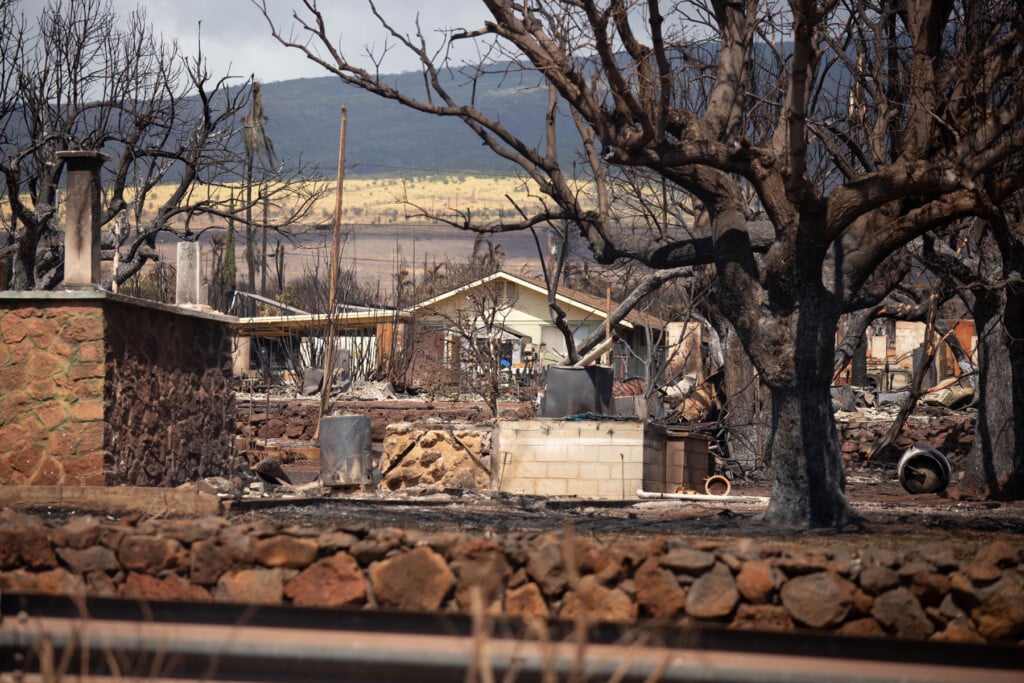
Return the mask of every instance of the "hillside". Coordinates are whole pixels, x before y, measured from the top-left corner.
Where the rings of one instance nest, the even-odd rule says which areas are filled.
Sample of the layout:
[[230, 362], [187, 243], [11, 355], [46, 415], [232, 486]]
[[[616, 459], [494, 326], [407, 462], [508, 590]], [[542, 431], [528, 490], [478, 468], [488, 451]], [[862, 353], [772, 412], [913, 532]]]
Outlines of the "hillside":
[[[336, 170], [341, 105], [347, 106], [346, 174], [371, 175], [415, 173], [422, 175], [440, 171], [481, 172], [510, 172], [513, 166], [490, 151], [461, 121], [417, 112], [345, 84], [335, 76], [321, 78], [299, 79], [265, 84], [263, 88], [264, 104], [268, 120], [268, 132], [280, 157], [316, 162], [328, 176]], [[480, 110], [496, 118], [526, 141], [540, 143], [544, 135], [543, 124], [547, 95], [534, 76], [532, 81], [521, 80], [519, 76], [492, 74], [482, 77], [475, 90], [475, 103]], [[418, 95], [424, 91], [422, 76], [414, 72], [383, 77], [388, 83], [406, 92]], [[572, 160], [578, 140], [570, 121], [563, 116], [559, 126], [562, 158]], [[462, 77], [449, 73], [444, 85], [459, 102], [468, 103], [473, 94]]]

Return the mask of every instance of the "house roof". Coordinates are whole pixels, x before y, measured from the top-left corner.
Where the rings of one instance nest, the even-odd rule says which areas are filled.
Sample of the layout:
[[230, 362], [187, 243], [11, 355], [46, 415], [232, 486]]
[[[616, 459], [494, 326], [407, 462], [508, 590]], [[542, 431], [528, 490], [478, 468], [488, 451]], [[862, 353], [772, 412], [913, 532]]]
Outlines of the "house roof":
[[[245, 336], [270, 337], [278, 337], [304, 333], [319, 333], [326, 329], [330, 317], [326, 314], [306, 314], [304, 315], [244, 317], [238, 318], [234, 326], [238, 333]], [[364, 310], [340, 312], [333, 316], [334, 329], [339, 332], [363, 329], [384, 323], [403, 322], [408, 319], [409, 314], [403, 311], [396, 311], [388, 309]]]
[[[511, 282], [541, 294], [547, 298], [548, 292], [545, 283], [541, 280], [521, 275], [516, 275], [503, 271], [502, 270], [421, 302], [411, 307], [411, 311], [427, 308], [493, 281], [500, 280]], [[606, 319], [608, 312], [606, 299], [560, 285], [556, 294], [556, 300], [561, 304], [567, 304], [583, 310], [596, 319]], [[619, 324], [628, 328], [648, 325], [656, 329], [664, 329], [666, 322], [655, 316], [635, 310], [628, 313]], [[614, 299], [611, 303], [614, 309], [618, 304]]]

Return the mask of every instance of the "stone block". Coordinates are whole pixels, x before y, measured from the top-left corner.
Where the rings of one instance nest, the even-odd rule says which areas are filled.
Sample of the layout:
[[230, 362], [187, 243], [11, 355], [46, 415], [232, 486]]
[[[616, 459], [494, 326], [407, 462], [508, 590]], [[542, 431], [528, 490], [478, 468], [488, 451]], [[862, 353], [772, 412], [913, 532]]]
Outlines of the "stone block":
[[27, 334], [27, 328], [24, 320], [18, 316], [8, 312], [0, 317], [0, 338], [7, 345], [17, 344], [23, 341]]
[[219, 602], [228, 602], [250, 604], [280, 604], [283, 600], [283, 589], [284, 585], [283, 570], [279, 568], [269, 569], [255, 568], [233, 571], [224, 575], [220, 578], [214, 591], [214, 599]]
[[61, 462], [57, 459], [48, 455], [42, 458], [39, 465], [29, 478], [29, 484], [36, 485], [54, 485], [63, 483], [63, 468]]
[[348, 605], [360, 605], [366, 602], [368, 591], [368, 585], [358, 564], [352, 556], [344, 552], [339, 552], [329, 557], [319, 560], [305, 569], [289, 581], [284, 588], [285, 594], [295, 605], [321, 607], [338, 607]]
[[422, 611], [437, 610], [455, 584], [455, 578], [442, 556], [428, 548], [422, 546], [372, 565], [370, 574], [376, 600], [380, 607]]

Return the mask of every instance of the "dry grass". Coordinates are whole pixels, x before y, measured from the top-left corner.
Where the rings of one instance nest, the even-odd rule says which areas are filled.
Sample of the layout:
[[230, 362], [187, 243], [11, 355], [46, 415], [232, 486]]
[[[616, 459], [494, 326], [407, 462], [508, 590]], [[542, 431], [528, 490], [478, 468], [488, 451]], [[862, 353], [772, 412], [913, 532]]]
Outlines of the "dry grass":
[[[346, 178], [344, 186], [342, 222], [348, 224], [384, 225], [422, 221], [424, 212], [453, 218], [457, 213], [469, 211], [475, 219], [490, 220], [514, 216], [516, 209], [512, 202], [528, 211], [539, 208], [538, 189], [535, 183], [511, 176], [477, 175], [459, 174], [392, 177], [368, 177], [358, 176]], [[327, 194], [316, 205], [306, 222], [310, 225], [332, 224], [335, 201], [335, 182], [329, 182]], [[155, 211], [174, 189], [170, 186], [158, 186], [147, 196], [145, 210], [147, 215]], [[214, 199], [224, 199], [234, 192], [240, 196], [243, 187], [239, 184], [232, 187], [203, 189]], [[272, 208], [272, 218], [283, 210]]]

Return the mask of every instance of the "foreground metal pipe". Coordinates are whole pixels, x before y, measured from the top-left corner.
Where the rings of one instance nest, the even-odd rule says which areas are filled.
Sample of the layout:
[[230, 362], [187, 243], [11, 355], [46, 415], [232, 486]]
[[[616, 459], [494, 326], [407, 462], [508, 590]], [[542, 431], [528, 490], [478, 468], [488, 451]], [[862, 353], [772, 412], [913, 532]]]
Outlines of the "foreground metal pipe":
[[[898, 680], [910, 683], [965, 681], [1019, 682], [1019, 670], [804, 655], [780, 652], [720, 650], [708, 646], [668, 648], [629, 644], [588, 644], [582, 647], [575, 643], [457, 635], [223, 625], [90, 620], [51, 617], [25, 618], [7, 616], [0, 631], [0, 670], [11, 671], [12, 651], [27, 653], [26, 662], [49, 652], [50, 665], [25, 667], [28, 681], [36, 671], [52, 671], [64, 651], [88, 652], [94, 681], [111, 657], [137, 664], [149, 680], [270, 681], [418, 681], [462, 680], [467, 670], [487, 667], [495, 673], [512, 672], [514, 680], [534, 681], [555, 673], [560, 680], [574, 670], [590, 680], [718, 681], [740, 683], [810, 683], [828, 679], [837, 683], [862, 683]], [[133, 676], [139, 672], [120, 671], [116, 677]], [[76, 663], [72, 660], [67, 673], [76, 674]]]

